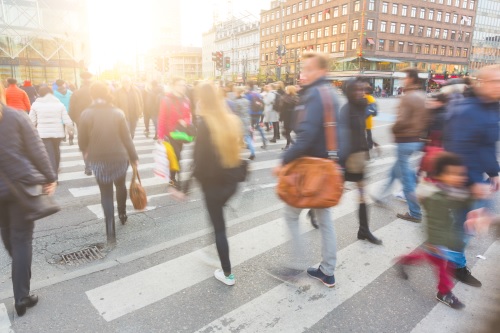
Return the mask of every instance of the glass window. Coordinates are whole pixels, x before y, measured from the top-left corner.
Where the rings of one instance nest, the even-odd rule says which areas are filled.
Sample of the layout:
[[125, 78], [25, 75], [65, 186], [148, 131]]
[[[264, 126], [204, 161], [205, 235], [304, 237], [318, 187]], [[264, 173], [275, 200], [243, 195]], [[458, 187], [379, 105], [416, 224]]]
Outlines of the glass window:
[[419, 26], [417, 35], [419, 36], [423, 36], [423, 32], [424, 28], [423, 26]]
[[292, 35], [291, 36], [291, 42], [294, 43], [296, 42], [296, 35], [294, 34]]
[[339, 51], [341, 51], [341, 52], [345, 51], [345, 41], [340, 41], [339, 46]]
[[298, 6], [298, 10], [299, 12], [303, 10], [303, 3], [301, 2], [299, 2]]
[[341, 33], [346, 33], [346, 23], [342, 23], [341, 26]]
[[338, 7], [334, 7], [333, 12], [333, 16], [334, 18], [339, 16], [339, 9]]
[[417, 44], [416, 47], [415, 53], [420, 54], [422, 52], [422, 48], [420, 44]]
[[448, 23], [449, 23], [450, 19], [450, 13], [446, 13], [445, 16], [445, 22]]
[[285, 44], [289, 44], [290, 40], [289, 36], [287, 35], [285, 38]]
[[316, 6], [316, 0], [311, 0], [311, 8]]
[[403, 35], [405, 34], [406, 24], [402, 24], [404, 23], [400, 24], [400, 34], [404, 34]]
[[398, 45], [398, 52], [404, 52], [404, 42], [399, 42]]
[[297, 5], [296, 4], [292, 6], [292, 13], [296, 13], [297, 11]]
[[432, 48], [432, 55], [437, 55], [438, 51], [438, 46], [436, 45], [435, 44]]
[[475, 0], [470, 0], [469, 5], [469, 9], [472, 10], [474, 9], [475, 5]]
[[407, 52], [409, 53], [413, 53], [413, 43], [410, 43], [409, 41], [407, 48]]
[[439, 11], [437, 13], [437, 21], [439, 21], [439, 23], [442, 19], [442, 13], [443, 12]]
[[369, 0], [368, 6], [368, 10], [373, 11], [374, 11], [375, 4], [375, 0]]
[[392, 7], [392, 15], [397, 15], [398, 13], [398, 6], [397, 4], [393, 4]]
[[467, 0], [463, 0], [462, 7], [462, 8], [466, 9], [467, 7]]
[[331, 15], [330, 10], [329, 8], [328, 10], [325, 14], [325, 20], [331, 19]]
[[305, 32], [303, 34], [303, 39], [304, 41], [308, 40], [308, 34], [309, 33]]
[[311, 24], [315, 23], [316, 21], [316, 16], [315, 14], [311, 14], [310, 17]]
[[452, 5], [452, 0], [445, 0], [447, 1], [447, 5], [450, 6]]
[[432, 35], [432, 28], [428, 27], [426, 31], [426, 37], [430, 38]]
[[354, 10], [355, 12], [359, 12], [360, 10], [360, 1], [358, 0], [354, 2]]
[[338, 25], [333, 25], [332, 28], [332, 36], [337, 35], [338, 33]]
[[309, 0], [305, 0], [305, 2], [304, 0], [305, 4], [304, 8], [307, 9], [309, 8]]
[[382, 13], [388, 13], [388, 4], [387, 2], [383, 2], [382, 7]]
[[435, 29], [434, 38], [439, 38], [440, 36], [440, 29], [438, 28]]
[[446, 40], [448, 37], [448, 31], [446, 28], [444, 31], [443, 29], [442, 39]]
[[319, 12], [318, 15], [318, 22], [322, 22], [323, 20], [323, 12]]
[[429, 10], [428, 17], [429, 20], [433, 20], [434, 16], [434, 10]]
[[302, 25], [302, 18], [298, 18], [297, 21], [297, 27], [301, 27]]
[[324, 53], [328, 53], [328, 44], [324, 44], [323, 47], [323, 51]]
[[407, 5], [403, 5], [402, 8], [402, 16], [406, 17], [407, 15], [407, 11], [408, 7]]
[[273, 13], [275, 12], [271, 13], [271, 20], [274, 20], [275, 18], [275, 14]]
[[292, 28], [296, 28], [296, 20], [292, 20]]
[[297, 35], [297, 40], [299, 43], [302, 39], [302, 35], [303, 34], [299, 33]]
[[395, 49], [395, 41], [391, 40], [389, 42], [389, 51], [394, 51]]
[[457, 47], [455, 51], [455, 57], [460, 57], [461, 53], [461, 48], [459, 47]]
[[382, 38], [381, 40], [380, 38], [379, 42], [378, 46], [379, 44], [378, 50], [384, 51], [385, 49], [385, 42]]
[[457, 24], [458, 20], [458, 14], [454, 14], [453, 17], [453, 21], [452, 22], [453, 24]]
[[374, 24], [374, 20], [372, 19], [368, 19], [367, 22], [367, 30], [372, 31], [373, 31]]
[[411, 10], [411, 17], [414, 18], [416, 17], [417, 8], [416, 7], [412, 7]]
[[347, 4], [346, 4], [342, 6], [342, 15], [347, 15], [348, 8]]
[[439, 54], [443, 56], [446, 54], [446, 46], [441, 46], [440, 51], [440, 53]]
[[414, 35], [415, 31], [415, 25], [410, 25], [409, 28], [409, 35]]
[[451, 30], [450, 40], [451, 38], [451, 40], [455, 40], [456, 35], [456, 31], [455, 30]]
[[290, 28], [290, 21], [287, 21], [286, 24], [286, 29], [289, 30]]
[[357, 48], [357, 39], [352, 39], [351, 42], [351, 50], [356, 50]]
[[454, 53], [453, 51], [454, 51], [453, 47], [449, 47], [448, 50], [448, 56], [451, 57], [452, 57]]
[[422, 8], [420, 10], [420, 19], [425, 19], [425, 10], [426, 9]]
[[322, 30], [324, 29], [320, 28], [318, 29], [317, 30], [317, 38], [321, 38], [322, 36]]
[[471, 26], [472, 22], [472, 17], [470, 16], [468, 17], [467, 26]]
[[310, 39], [314, 39], [315, 37], [314, 38], [315, 34], [314, 30], [311, 30], [310, 33]]
[[332, 42], [331, 45], [331, 51], [332, 53], [337, 52], [337, 44], [336, 42]]
[[329, 27], [325, 27], [324, 30], [324, 36], [327, 37], [329, 36], [329, 31], [330, 31]]
[[390, 33], [396, 33], [396, 23], [391, 23], [390, 29]]
[[470, 41], [470, 33], [466, 32], [465, 35], [465, 41], [468, 42]]
[[381, 21], [381, 25], [380, 30], [382, 32], [386, 32], [386, 30], [387, 22], [383, 21]]
[[462, 57], [468, 57], [468, 48], [464, 48], [462, 51]]
[[460, 7], [460, 0], [455, 0], [455, 7]]
[[353, 23], [353, 27], [352, 29], [353, 31], [357, 31], [359, 28], [359, 20], [354, 20]]

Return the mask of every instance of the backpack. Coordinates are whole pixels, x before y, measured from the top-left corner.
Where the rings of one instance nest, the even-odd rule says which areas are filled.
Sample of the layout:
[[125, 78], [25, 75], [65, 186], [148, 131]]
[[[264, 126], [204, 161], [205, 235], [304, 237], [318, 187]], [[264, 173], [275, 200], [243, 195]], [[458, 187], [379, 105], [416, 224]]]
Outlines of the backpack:
[[274, 93], [275, 95], [275, 99], [273, 105], [273, 110], [279, 113], [281, 110], [281, 95], [279, 93], [275, 92]]
[[255, 113], [260, 113], [264, 111], [264, 103], [261, 97], [258, 95], [254, 93], [252, 93], [251, 96], [251, 103], [250, 107], [252, 112]]

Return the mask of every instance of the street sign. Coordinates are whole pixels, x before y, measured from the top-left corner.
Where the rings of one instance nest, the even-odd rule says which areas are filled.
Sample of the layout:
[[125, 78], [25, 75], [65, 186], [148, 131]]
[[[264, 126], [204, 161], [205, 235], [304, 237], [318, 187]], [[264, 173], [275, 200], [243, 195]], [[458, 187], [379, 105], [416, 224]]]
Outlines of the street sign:
[[279, 56], [276, 62], [276, 65], [279, 67], [281, 67], [282, 63], [282, 58], [280, 57]]

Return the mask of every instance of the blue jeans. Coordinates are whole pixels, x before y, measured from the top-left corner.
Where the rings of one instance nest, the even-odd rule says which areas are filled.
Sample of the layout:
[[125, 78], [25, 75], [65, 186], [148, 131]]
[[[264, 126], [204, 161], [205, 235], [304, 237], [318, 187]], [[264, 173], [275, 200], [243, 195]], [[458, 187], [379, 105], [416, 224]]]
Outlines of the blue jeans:
[[251, 115], [251, 117], [252, 127], [257, 129], [261, 135], [263, 144], [265, 145], [267, 140], [266, 139], [263, 131], [261, 127], [260, 126], [260, 119], [261, 115]]
[[255, 150], [252, 138], [250, 134], [246, 134], [245, 136], [244, 134], [244, 140], [247, 145], [249, 150], [250, 150], [252, 156], [256, 155], [255, 154]]
[[412, 217], [421, 218], [422, 216], [421, 210], [416, 197], [415, 193], [417, 182], [417, 176], [410, 163], [410, 159], [413, 154], [420, 151], [423, 147], [423, 143], [417, 142], [413, 142], [409, 143], [397, 143], [397, 159], [393, 167], [390, 172], [389, 179], [382, 192], [385, 195], [389, 190], [391, 186], [396, 179], [400, 179], [403, 185], [403, 191], [409, 207], [409, 212]]

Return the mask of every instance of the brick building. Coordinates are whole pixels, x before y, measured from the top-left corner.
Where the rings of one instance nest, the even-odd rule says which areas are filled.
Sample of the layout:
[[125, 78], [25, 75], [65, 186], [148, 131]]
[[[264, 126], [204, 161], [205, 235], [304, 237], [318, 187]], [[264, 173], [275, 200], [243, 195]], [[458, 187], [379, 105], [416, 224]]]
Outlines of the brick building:
[[441, 83], [445, 75], [450, 77], [465, 74], [468, 70], [468, 62], [477, 0], [338, 0], [287, 0], [271, 2], [271, 10], [261, 11], [261, 44], [260, 53], [261, 67], [271, 79], [276, 79], [277, 47], [282, 43], [287, 49], [286, 55], [281, 58], [282, 67], [281, 71], [293, 78], [300, 72], [300, 54], [309, 50], [327, 53], [331, 59], [330, 68], [330, 77], [340, 80], [358, 75], [372, 78], [373, 84], [386, 88], [390, 93], [403, 83], [399, 80], [405, 75], [400, 71], [408, 66], [416, 67], [422, 71], [422, 78], [427, 78], [430, 71], [436, 83]]

